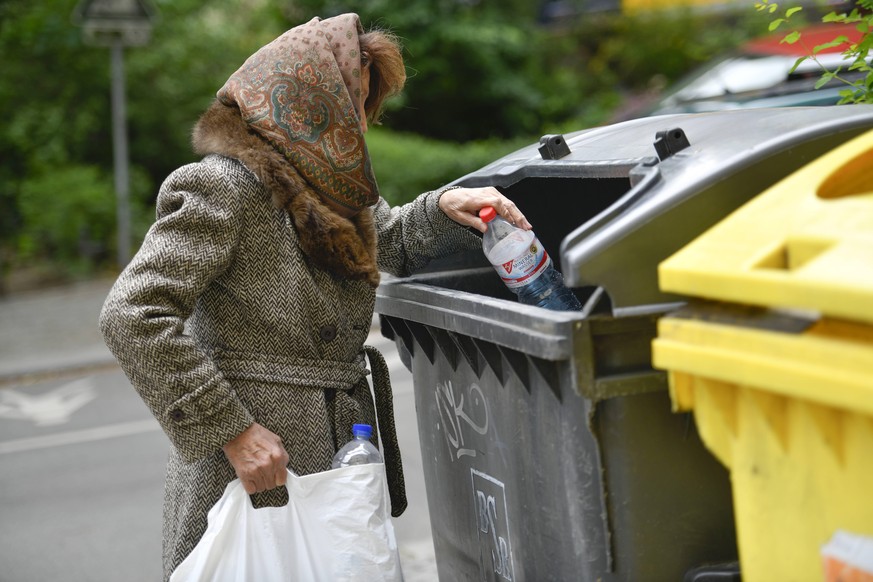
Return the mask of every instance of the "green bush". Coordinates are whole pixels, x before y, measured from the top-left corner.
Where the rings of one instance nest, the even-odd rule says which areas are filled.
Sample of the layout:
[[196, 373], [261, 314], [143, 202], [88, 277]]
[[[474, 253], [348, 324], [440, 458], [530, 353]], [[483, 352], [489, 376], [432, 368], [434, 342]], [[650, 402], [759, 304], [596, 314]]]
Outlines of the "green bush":
[[550, 96], [547, 133], [553, 133], [556, 125], [576, 130], [612, 121], [621, 108], [640, 101], [653, 101], [661, 91], [697, 66], [759, 34], [761, 26], [752, 12], [703, 12], [686, 9], [672, 9], [625, 15], [612, 13], [594, 14], [577, 20], [553, 31], [547, 43], [541, 47], [542, 73], [532, 79], [540, 87], [552, 82], [554, 89]]
[[[16, 240], [16, 266], [26, 266], [49, 261], [71, 274], [86, 272], [95, 265], [111, 260], [115, 249], [116, 215], [116, 199], [112, 176], [107, 175], [96, 166], [70, 165], [46, 169], [22, 181], [18, 204], [22, 224]], [[141, 205], [133, 201], [131, 205], [135, 235], [141, 238], [145, 214]], [[142, 172], [135, 172], [133, 181], [141, 191], [147, 182]]]
[[[379, 127], [367, 136], [378, 181], [386, 198], [394, 204], [408, 201], [421, 192], [437, 188], [535, 140], [540, 134], [568, 132], [605, 123], [624, 95], [647, 88], [660, 79], [671, 80], [695, 64], [745, 38], [747, 28], [728, 15], [654, 14], [635, 16], [587, 13], [548, 28], [535, 20], [539, 2], [512, 0], [496, 3], [443, 0], [375, 0], [365, 3], [342, 0], [299, 0], [295, 2], [154, 0], [160, 14], [148, 46], [124, 50], [125, 61], [130, 162], [134, 165], [131, 186], [134, 249], [152, 218], [156, 186], [175, 168], [194, 159], [189, 143], [191, 127], [229, 75], [256, 49], [286, 29], [319, 15], [325, 17], [347, 9], [359, 11], [365, 26], [381, 25], [396, 32], [405, 43], [410, 76], [407, 92], [392, 103], [386, 123], [394, 132]], [[98, 269], [114, 263], [115, 231], [109, 53], [105, 48], [85, 46], [69, 15], [80, 0], [0, 0], [0, 51], [4, 56], [4, 73], [0, 80], [0, 108], [10, 113], [0, 135], [0, 271], [26, 264]]]
[[367, 134], [367, 143], [381, 194], [392, 205], [402, 204], [412, 200], [420, 193], [436, 189], [509, 153], [531, 142], [525, 139], [480, 141], [463, 144], [433, 140], [417, 135], [392, 132], [383, 128], [372, 128]]
[[93, 166], [69, 166], [47, 170], [22, 182], [18, 207], [24, 226], [19, 234], [17, 243], [19, 260], [26, 262], [52, 257], [62, 263], [84, 260], [106, 253], [105, 242], [111, 239], [115, 219], [114, 212], [114, 191], [111, 177], [104, 176], [99, 169]]

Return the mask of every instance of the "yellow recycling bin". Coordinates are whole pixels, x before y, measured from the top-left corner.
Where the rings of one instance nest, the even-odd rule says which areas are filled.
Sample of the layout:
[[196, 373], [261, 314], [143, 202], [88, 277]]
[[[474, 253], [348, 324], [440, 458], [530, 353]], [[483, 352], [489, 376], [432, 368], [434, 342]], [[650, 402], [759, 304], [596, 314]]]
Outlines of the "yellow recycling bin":
[[731, 472], [741, 570], [744, 582], [770, 582], [838, 580], [830, 562], [826, 571], [823, 549], [829, 541], [847, 536], [868, 547], [873, 539], [873, 132], [869, 132], [822, 156], [758, 196], [658, 266], [661, 289], [691, 297], [686, 307], [660, 320], [657, 339], [653, 343], [653, 365], [668, 371], [672, 401], [675, 411], [693, 411], [703, 442]]

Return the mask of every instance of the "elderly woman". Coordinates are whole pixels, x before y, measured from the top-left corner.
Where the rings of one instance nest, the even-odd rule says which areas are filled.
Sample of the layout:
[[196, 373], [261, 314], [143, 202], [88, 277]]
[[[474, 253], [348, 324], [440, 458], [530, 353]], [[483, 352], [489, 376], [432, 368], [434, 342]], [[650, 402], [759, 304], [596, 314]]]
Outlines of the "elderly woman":
[[[193, 144], [202, 161], [175, 170], [162, 185], [157, 202], [157, 219], [134, 258], [115, 283], [101, 314], [100, 325], [108, 346], [171, 440], [164, 504], [164, 570], [167, 577], [192, 550], [207, 527], [206, 514], [232, 479], [239, 477], [257, 507], [286, 503], [286, 467], [301, 475], [327, 470], [335, 451], [349, 438], [352, 423], [363, 422], [380, 426], [393, 515], [400, 515], [406, 503], [386, 367], [378, 352], [363, 345], [369, 332], [380, 271], [404, 276], [432, 259], [482, 244], [469, 227], [485, 231], [477, 210], [490, 205], [509, 220], [531, 227], [513, 204], [493, 188], [457, 188], [425, 193], [403, 207], [391, 208], [379, 195], [363, 136], [369, 122], [377, 121], [384, 99], [401, 91], [406, 76], [399, 46], [391, 36], [379, 31], [364, 33], [357, 15], [347, 14], [296, 26], [254, 54], [229, 79], [194, 129]], [[368, 387], [365, 351], [374, 373], [374, 395]]]

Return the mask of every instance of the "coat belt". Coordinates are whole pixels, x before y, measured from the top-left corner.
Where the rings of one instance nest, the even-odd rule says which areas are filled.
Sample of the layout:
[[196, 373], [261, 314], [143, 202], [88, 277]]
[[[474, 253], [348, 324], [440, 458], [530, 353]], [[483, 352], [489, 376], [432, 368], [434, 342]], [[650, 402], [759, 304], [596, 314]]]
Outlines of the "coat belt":
[[243, 353], [217, 349], [212, 352], [213, 358], [223, 375], [229, 379], [252, 380], [261, 382], [278, 383], [321, 389], [333, 389], [350, 390], [369, 374], [362, 356], [352, 363], [319, 359], [296, 358], [254, 353]]
[[392, 510], [392, 516], [399, 517], [407, 507], [407, 502], [401, 456], [397, 438], [393, 412], [393, 398], [388, 367], [381, 353], [374, 346], [364, 345], [364, 351], [369, 359], [373, 374], [373, 383], [376, 409], [382, 440], [385, 465]]

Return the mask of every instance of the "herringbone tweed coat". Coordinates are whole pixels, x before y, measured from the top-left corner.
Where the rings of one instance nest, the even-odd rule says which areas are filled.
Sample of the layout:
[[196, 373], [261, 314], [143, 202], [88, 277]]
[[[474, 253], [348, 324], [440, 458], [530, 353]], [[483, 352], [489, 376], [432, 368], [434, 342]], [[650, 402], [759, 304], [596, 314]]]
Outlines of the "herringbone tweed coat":
[[[164, 511], [164, 568], [166, 577], [194, 547], [206, 529], [206, 514], [235, 475], [221, 447], [256, 421], [280, 436], [290, 457], [289, 468], [300, 475], [327, 470], [338, 446], [348, 439], [352, 422], [376, 422], [374, 408], [379, 408], [383, 440], [393, 425], [389, 403], [374, 403], [368, 387], [362, 347], [370, 329], [379, 270], [400, 276], [420, 267], [433, 257], [481, 245], [480, 239], [438, 210], [438, 192], [425, 193], [407, 205], [392, 210], [384, 200], [348, 221], [327, 208], [279, 154], [244, 126], [234, 108], [214, 104], [195, 129], [195, 150], [205, 155], [202, 161], [179, 168], [162, 184], [157, 201], [157, 219], [135, 257], [120, 275], [104, 305], [99, 322], [106, 341], [132, 383], [173, 443], [167, 469]], [[256, 506], [285, 503], [284, 488], [254, 496]], [[393, 513], [399, 514], [406, 502], [397, 476], [391, 481]], [[386, 462], [399, 472], [399, 452], [389, 451], [386, 443]]]

